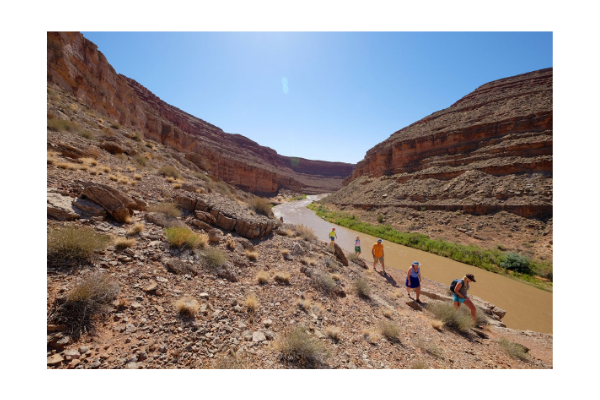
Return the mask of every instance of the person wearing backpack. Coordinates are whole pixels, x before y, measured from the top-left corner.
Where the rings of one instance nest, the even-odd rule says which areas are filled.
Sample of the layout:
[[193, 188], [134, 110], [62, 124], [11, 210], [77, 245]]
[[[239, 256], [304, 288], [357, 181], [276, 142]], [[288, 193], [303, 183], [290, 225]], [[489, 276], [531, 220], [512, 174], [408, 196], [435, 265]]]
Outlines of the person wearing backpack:
[[410, 290], [414, 289], [416, 293], [416, 301], [420, 304], [420, 288], [421, 284], [420, 263], [416, 261], [414, 261], [411, 266], [408, 270], [405, 285], [407, 289], [408, 296], [410, 297]]
[[482, 329], [483, 327], [477, 324], [476, 311], [475, 305], [472, 302], [467, 295], [467, 291], [469, 290], [471, 282], [476, 282], [473, 274], [467, 274], [462, 278], [464, 279], [454, 280], [451, 285], [451, 289], [454, 303], [454, 307], [457, 311], [462, 303], [463, 303], [470, 309], [473, 320], [475, 327]]

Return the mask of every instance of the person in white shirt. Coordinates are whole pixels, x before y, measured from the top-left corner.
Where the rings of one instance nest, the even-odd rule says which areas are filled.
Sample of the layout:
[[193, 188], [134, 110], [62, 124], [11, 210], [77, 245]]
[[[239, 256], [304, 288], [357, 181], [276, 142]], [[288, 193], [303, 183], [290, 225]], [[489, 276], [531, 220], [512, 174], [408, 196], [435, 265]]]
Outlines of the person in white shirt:
[[358, 256], [360, 256], [361, 252], [361, 247], [360, 240], [359, 236], [357, 236], [355, 242], [355, 254]]

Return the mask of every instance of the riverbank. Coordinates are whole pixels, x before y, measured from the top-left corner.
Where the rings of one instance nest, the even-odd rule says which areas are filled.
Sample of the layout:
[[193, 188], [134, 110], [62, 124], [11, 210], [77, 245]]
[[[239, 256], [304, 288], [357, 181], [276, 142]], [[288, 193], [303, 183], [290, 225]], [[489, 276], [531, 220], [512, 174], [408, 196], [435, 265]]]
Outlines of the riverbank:
[[[329, 222], [357, 231], [380, 237], [385, 240], [421, 250], [467, 264], [526, 283], [540, 289], [551, 292], [553, 288], [552, 281], [535, 276], [543, 274], [548, 276], [548, 269], [550, 269], [549, 277], [552, 277], [552, 265], [529, 259], [520, 255], [516, 258], [515, 253], [503, 251], [499, 245], [496, 250], [484, 249], [476, 245], [465, 245], [432, 238], [425, 234], [410, 232], [402, 232], [388, 225], [381, 224], [376, 225], [361, 221], [351, 214], [332, 210], [328, 207], [314, 202], [306, 206], [319, 216]], [[503, 268], [502, 265], [507, 265], [514, 269]], [[516, 272], [520, 270], [529, 273]]]

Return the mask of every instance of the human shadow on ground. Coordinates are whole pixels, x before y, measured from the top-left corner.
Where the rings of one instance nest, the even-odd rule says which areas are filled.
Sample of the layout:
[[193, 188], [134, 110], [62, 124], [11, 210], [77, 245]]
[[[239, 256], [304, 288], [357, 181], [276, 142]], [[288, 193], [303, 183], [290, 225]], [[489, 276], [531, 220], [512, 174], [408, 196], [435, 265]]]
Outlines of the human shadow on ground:
[[393, 276], [386, 272], [382, 272], [384, 271], [377, 270], [376, 273], [386, 279], [387, 283], [388, 283], [394, 287], [398, 287], [398, 285], [396, 281], [393, 277]]

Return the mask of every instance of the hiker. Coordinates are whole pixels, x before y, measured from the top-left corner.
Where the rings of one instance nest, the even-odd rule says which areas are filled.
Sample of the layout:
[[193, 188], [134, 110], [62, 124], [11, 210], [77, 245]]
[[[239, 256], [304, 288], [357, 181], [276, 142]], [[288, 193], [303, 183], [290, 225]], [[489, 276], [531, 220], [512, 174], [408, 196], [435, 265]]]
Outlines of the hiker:
[[337, 239], [337, 235], [335, 231], [335, 228], [332, 228], [332, 230], [329, 234], [329, 236], [331, 240], [331, 245], [335, 245], [334, 244], [335, 239]]
[[357, 236], [355, 242], [355, 254], [358, 256], [360, 256], [361, 252], [361, 247], [360, 240], [359, 236]]
[[420, 263], [414, 260], [407, 272], [407, 276], [406, 280], [405, 285], [407, 289], [408, 296], [410, 297], [410, 293], [411, 289], [414, 289], [416, 293], [416, 301], [420, 303], [420, 288], [421, 284]]
[[284, 219], [283, 221], [283, 216], [282, 217], [281, 215], [280, 220], [283, 225]]
[[373, 268], [376, 272], [376, 265], [379, 261], [381, 263], [383, 272], [385, 275], [384, 254], [383, 241], [380, 237], [372, 247], [373, 263]]
[[469, 290], [470, 282], [476, 282], [473, 274], [466, 274], [462, 279], [458, 280], [454, 289], [453, 298], [454, 303], [454, 307], [457, 311], [459, 308], [461, 303], [463, 303], [470, 309], [473, 320], [475, 327], [482, 329], [483, 327], [477, 324], [476, 311], [475, 305], [472, 302], [467, 296], [467, 291]]

